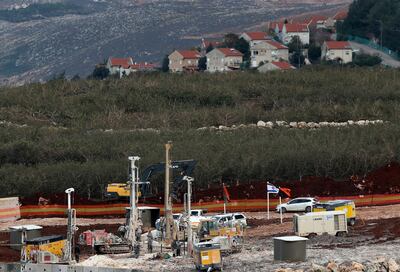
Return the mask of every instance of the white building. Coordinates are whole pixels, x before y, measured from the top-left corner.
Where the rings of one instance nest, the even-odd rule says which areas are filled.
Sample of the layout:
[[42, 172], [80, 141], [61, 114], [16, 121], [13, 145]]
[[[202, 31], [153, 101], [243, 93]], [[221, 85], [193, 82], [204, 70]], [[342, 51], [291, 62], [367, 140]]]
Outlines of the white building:
[[119, 74], [120, 78], [121, 77], [124, 75], [129, 75], [130, 71], [130, 66], [133, 65], [133, 59], [132, 57], [124, 58], [117, 58], [109, 57], [107, 62], [106, 67], [108, 69], [110, 73], [110, 75]]
[[321, 51], [321, 58], [324, 60], [337, 61], [344, 64], [345, 63], [349, 63], [353, 61], [352, 56], [352, 48], [350, 43], [346, 41], [326, 41], [323, 45]]
[[240, 69], [240, 67], [243, 61], [243, 54], [237, 50], [233, 48], [216, 48], [206, 54], [207, 60], [207, 72], [220, 72], [236, 70]]
[[282, 29], [278, 35], [283, 43], [285, 44], [289, 44], [293, 37], [297, 36], [299, 37], [302, 44], [307, 45], [310, 43], [310, 32], [309, 28], [307, 24], [291, 23], [287, 23], [289, 24], [283, 24]]
[[289, 57], [288, 47], [276, 41], [270, 40], [266, 40], [268, 41], [263, 41], [258, 43], [254, 45], [250, 48], [251, 54], [251, 67], [258, 67], [262, 63], [284, 60], [288, 61]]

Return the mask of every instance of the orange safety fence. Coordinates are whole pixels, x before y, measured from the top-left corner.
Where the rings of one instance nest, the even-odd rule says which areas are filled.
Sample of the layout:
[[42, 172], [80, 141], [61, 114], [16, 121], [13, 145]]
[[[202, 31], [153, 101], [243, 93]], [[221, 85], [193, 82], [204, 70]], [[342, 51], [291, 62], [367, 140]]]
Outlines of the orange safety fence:
[[[77, 217], [117, 216], [123, 216], [125, 213], [125, 208], [128, 207], [128, 203], [121, 203], [119, 204], [107, 204], [85, 205], [74, 205], [73, 208], [77, 210]], [[400, 204], [400, 194], [381, 195], [350, 196], [334, 197], [320, 197], [319, 200], [324, 201], [339, 199], [344, 199], [353, 200], [358, 207], [365, 206]], [[66, 212], [66, 205], [29, 205], [25, 206], [20, 206], [21, 218], [32, 218], [64, 216]], [[227, 203], [227, 211], [232, 212], [266, 211], [267, 207], [267, 199], [247, 199], [245, 200], [233, 200]], [[192, 209], [205, 209], [209, 212], [222, 212], [224, 209], [224, 201], [215, 201], [213, 202], [192, 203]], [[277, 199], [270, 199], [270, 209], [273, 210], [280, 201]], [[183, 204], [174, 204], [173, 208], [173, 212], [179, 212], [183, 210]], [[162, 215], [164, 211], [163, 205], [144, 205], [148, 207], [159, 207]], [[0, 210], [0, 218], [8, 213], [13, 211], [5, 209], [7, 210]]]

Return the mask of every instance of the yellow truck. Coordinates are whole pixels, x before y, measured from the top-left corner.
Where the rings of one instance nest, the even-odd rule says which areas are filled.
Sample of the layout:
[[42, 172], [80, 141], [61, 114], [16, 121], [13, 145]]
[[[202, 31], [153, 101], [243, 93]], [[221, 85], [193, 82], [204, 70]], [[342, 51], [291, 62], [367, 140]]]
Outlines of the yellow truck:
[[26, 241], [24, 250], [24, 254], [26, 258], [26, 260], [35, 263], [59, 263], [63, 260], [64, 254], [64, 249], [66, 245], [66, 241], [64, 237], [59, 235], [54, 235], [52, 236], [47, 236], [35, 238]]
[[345, 212], [348, 224], [352, 226], [355, 224], [356, 220], [356, 212], [355, 205], [354, 201], [350, 200], [335, 200], [331, 201], [323, 202], [315, 204], [313, 208], [313, 212], [334, 211], [343, 211]]

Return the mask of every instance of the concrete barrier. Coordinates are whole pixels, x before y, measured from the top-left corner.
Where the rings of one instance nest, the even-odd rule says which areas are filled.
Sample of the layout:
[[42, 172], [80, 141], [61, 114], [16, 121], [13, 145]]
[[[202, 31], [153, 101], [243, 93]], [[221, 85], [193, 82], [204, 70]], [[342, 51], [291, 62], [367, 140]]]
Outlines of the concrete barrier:
[[56, 264], [35, 264], [29, 263], [25, 264], [13, 263], [0, 263], [0, 272], [133, 272], [137, 270], [129, 269], [111, 268], [105, 267], [101, 267], [79, 266], [70, 265]]
[[20, 207], [19, 198], [17, 197], [12, 197], [10, 198], [0, 198], [0, 222], [14, 221], [21, 218]]

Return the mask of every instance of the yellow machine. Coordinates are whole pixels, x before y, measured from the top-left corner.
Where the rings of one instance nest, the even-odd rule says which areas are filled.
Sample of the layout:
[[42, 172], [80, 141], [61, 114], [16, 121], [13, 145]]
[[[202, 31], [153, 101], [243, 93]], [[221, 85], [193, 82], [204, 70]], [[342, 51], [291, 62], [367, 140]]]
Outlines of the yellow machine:
[[318, 203], [314, 206], [313, 211], [313, 212], [332, 211], [344, 211], [346, 214], [347, 221], [349, 225], [353, 226], [355, 224], [356, 216], [356, 212], [355, 205], [354, 201], [348, 200], [334, 200], [332, 201]]
[[59, 235], [50, 236], [40, 237], [29, 240], [26, 241], [25, 249], [24, 252], [26, 260], [31, 262], [38, 263], [59, 263], [62, 261], [64, 254], [64, 250], [66, 243], [66, 239]]
[[[111, 183], [113, 184], [108, 184], [106, 189], [107, 195], [108, 197], [113, 198], [129, 198], [130, 196], [130, 185], [126, 183]], [[139, 190], [138, 195], [139, 193], [138, 197], [141, 197], [141, 193]]]
[[194, 249], [193, 253], [195, 265], [198, 271], [207, 270], [207, 271], [214, 270], [222, 270], [222, 260], [220, 246], [217, 244], [210, 242], [202, 242], [194, 245]]
[[197, 232], [198, 236], [202, 241], [211, 239], [214, 237], [220, 236], [235, 237], [243, 237], [243, 226], [239, 225], [234, 226], [228, 223], [228, 225], [221, 225], [215, 220], [211, 218], [206, 218], [208, 219], [201, 219], [197, 228]]

